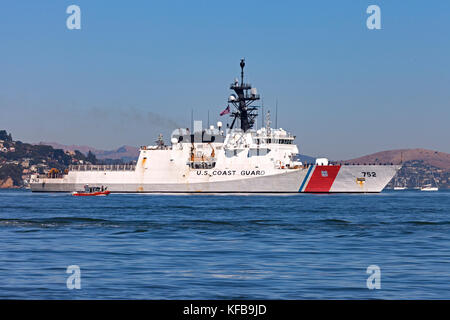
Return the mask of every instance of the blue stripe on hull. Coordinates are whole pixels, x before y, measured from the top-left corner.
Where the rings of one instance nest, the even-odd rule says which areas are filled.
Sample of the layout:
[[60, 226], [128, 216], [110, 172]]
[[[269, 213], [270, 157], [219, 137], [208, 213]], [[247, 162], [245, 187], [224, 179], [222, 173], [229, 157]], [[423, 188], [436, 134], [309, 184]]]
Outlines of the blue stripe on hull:
[[314, 166], [310, 166], [310, 168], [309, 168], [307, 173], [300, 187], [299, 192], [302, 192], [304, 186], [309, 177], [310, 174]]

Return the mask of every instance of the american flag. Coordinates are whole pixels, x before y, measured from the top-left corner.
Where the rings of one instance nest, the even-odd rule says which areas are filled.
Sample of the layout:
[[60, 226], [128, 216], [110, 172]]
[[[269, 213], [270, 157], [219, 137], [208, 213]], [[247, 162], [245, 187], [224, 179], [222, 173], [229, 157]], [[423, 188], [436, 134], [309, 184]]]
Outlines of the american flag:
[[230, 113], [230, 106], [227, 106], [227, 108], [223, 110], [220, 114], [220, 116], [222, 116], [226, 114]]

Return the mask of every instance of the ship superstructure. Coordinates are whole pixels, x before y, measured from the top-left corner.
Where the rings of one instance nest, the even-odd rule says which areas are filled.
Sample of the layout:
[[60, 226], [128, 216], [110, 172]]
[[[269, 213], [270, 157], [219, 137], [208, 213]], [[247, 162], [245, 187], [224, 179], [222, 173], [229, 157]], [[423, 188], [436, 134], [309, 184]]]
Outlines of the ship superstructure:
[[313, 164], [308, 164], [295, 160], [299, 151], [292, 134], [281, 128], [271, 128], [269, 118], [261, 128], [255, 128], [258, 107], [252, 106], [253, 102], [259, 100], [260, 96], [252, 86], [244, 82], [244, 72], [245, 62], [242, 58], [240, 65], [241, 69], [241, 80], [236, 79], [229, 88], [235, 92], [229, 96], [228, 103], [235, 108], [230, 114], [233, 120], [230, 127], [224, 128], [220, 122], [205, 129], [196, 124], [192, 130], [180, 128], [173, 131], [169, 146], [165, 145], [161, 136], [155, 145], [141, 147], [139, 157], [135, 165], [73, 165], [69, 167], [67, 173], [61, 176], [35, 175], [31, 177], [31, 191], [56, 192], [71, 192], [82, 189], [86, 186], [107, 186], [109, 191], [139, 193], [143, 192], [166, 193], [280, 193], [313, 192], [323, 193], [334, 192], [381, 192], [400, 167], [399, 165], [350, 165], [330, 164], [327, 159], [319, 159]]

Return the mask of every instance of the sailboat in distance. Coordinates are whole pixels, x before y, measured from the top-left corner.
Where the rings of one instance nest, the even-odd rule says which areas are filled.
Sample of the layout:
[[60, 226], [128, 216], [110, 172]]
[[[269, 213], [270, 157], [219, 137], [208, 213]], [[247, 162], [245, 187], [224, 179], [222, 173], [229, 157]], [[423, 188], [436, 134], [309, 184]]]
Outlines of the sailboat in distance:
[[398, 191], [407, 190], [407, 188], [405, 184], [401, 185], [398, 184], [398, 180], [399, 180], [396, 174], [394, 182], [394, 190]]
[[436, 191], [440, 190], [438, 189], [436, 180], [434, 176], [433, 171], [432, 173], [433, 179], [435, 186], [432, 186], [432, 184], [427, 184], [421, 187], [420, 190], [423, 191]]
[[[398, 191], [407, 190], [406, 183], [403, 183], [403, 185], [399, 185], [398, 182], [399, 181], [398, 176], [398, 172], [397, 172], [394, 178], [394, 190]], [[399, 162], [403, 163], [403, 153], [401, 153], [401, 161]]]
[[429, 185], [426, 185], [420, 188], [421, 191], [438, 191], [438, 187], [432, 187], [431, 184], [427, 184]]

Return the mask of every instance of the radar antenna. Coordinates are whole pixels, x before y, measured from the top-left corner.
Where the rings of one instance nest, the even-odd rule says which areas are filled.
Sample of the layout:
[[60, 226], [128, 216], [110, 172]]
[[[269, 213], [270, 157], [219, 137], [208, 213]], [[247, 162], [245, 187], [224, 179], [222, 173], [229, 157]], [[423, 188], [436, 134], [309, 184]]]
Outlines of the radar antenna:
[[252, 88], [250, 84], [244, 83], [244, 75], [245, 59], [241, 59], [240, 65], [241, 69], [241, 82], [239, 83], [236, 78], [234, 83], [229, 87], [236, 93], [237, 97], [233, 95], [228, 99], [228, 103], [231, 103], [237, 110], [231, 113], [234, 118], [230, 128], [234, 126], [236, 119], [239, 119], [241, 128], [244, 132], [252, 128], [255, 122], [255, 118], [257, 117], [257, 107], [253, 106], [254, 107], [250, 106], [253, 102], [260, 99], [260, 95], [257, 93], [256, 88]]

